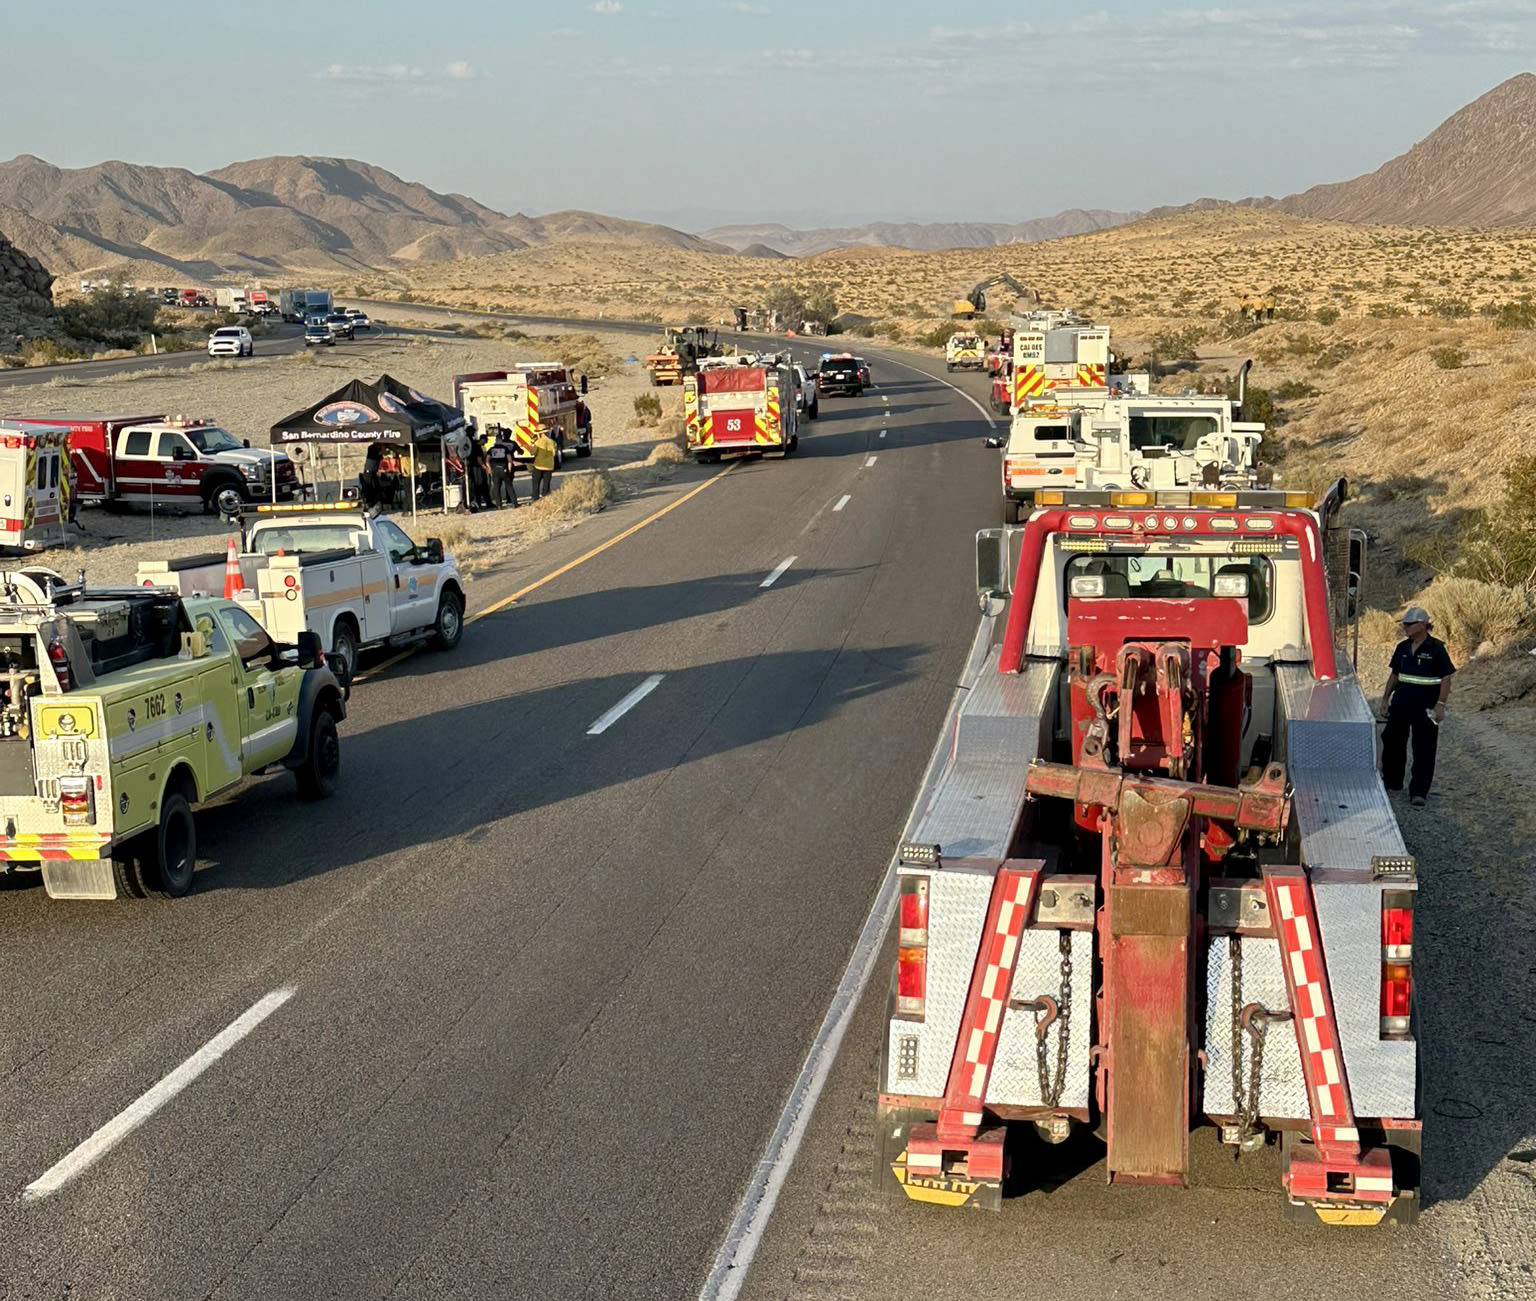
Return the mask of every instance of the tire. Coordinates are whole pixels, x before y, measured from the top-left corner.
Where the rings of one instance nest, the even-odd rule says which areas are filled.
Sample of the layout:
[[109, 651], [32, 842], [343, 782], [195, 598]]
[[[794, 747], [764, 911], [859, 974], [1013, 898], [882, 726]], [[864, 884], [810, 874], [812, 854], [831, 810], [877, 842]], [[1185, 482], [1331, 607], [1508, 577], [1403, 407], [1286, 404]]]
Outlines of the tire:
[[145, 834], [142, 855], [139, 860], [142, 885], [148, 895], [164, 898], [179, 898], [188, 893], [193, 881], [197, 856], [196, 824], [190, 803], [181, 789], [169, 789], [163, 794], [158, 828]]
[[437, 615], [433, 627], [432, 640], [435, 648], [444, 651], [452, 650], [457, 646], [462, 636], [464, 606], [463, 599], [456, 591], [445, 591], [440, 599]]
[[329, 798], [335, 793], [339, 780], [341, 765], [341, 756], [336, 719], [328, 708], [318, 708], [311, 719], [308, 748], [302, 764], [294, 770], [298, 793], [302, 800], [313, 801]]
[[350, 684], [356, 674], [359, 655], [359, 640], [358, 631], [349, 618], [342, 618], [334, 626], [331, 652], [341, 664], [343, 671], [339, 676], [344, 686]]
[[233, 479], [219, 478], [211, 485], [204, 488], [202, 497], [204, 514], [236, 514], [249, 499], [242, 486]]
[[819, 402], [814, 402], [807, 408], [807, 419], [815, 421], [819, 416]]
[[142, 856], [146, 847], [147, 836], [141, 835], [115, 846], [112, 857], [114, 883], [118, 898], [144, 899], [147, 895], [142, 870], [143, 860]]
[[799, 437], [797, 433], [791, 437], [785, 449], [785, 456], [794, 454], [797, 450], [799, 445]]
[[580, 458], [586, 458], [591, 456], [593, 448], [589, 443], [584, 445], [579, 445], [576, 450], [576, 455]]

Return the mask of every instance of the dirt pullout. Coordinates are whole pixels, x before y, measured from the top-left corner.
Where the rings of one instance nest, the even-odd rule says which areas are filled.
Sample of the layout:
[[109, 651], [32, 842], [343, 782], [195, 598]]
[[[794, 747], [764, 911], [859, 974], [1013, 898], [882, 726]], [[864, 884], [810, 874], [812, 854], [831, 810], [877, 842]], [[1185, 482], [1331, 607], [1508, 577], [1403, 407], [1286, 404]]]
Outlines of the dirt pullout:
[[[555, 495], [534, 508], [444, 515], [440, 509], [422, 510], [413, 524], [409, 510], [396, 513], [401, 524], [419, 540], [440, 535], [470, 576], [569, 528], [613, 499], [644, 490], [672, 476], [679, 469], [672, 442], [681, 390], [652, 390], [629, 337], [543, 329], [531, 334], [401, 311], [372, 336], [317, 352], [245, 362], [221, 361], [180, 369], [152, 367], [93, 380], [62, 377], [40, 386], [11, 390], [0, 400], [0, 414], [32, 416], [110, 411], [179, 413], [212, 418], [254, 447], [267, 446], [270, 425], [357, 377], [371, 378], [386, 372], [428, 394], [451, 401], [453, 375], [508, 367], [519, 361], [560, 359], [588, 373], [596, 445], [591, 458], [571, 461], [555, 478]], [[79, 510], [75, 544], [38, 554], [37, 560], [72, 578], [81, 567], [95, 583], [130, 583], [140, 562], [223, 550], [229, 531], [219, 518], [167, 509], [114, 512], [88, 507]], [[334, 498], [338, 476], [337, 453], [328, 448], [301, 466], [306, 479], [319, 480], [321, 498]], [[639, 425], [633, 399], [655, 392], [662, 396], [661, 422]], [[355, 484], [364, 449], [348, 448], [341, 452], [340, 474], [345, 484]], [[526, 504], [530, 481], [519, 474], [516, 489]]]

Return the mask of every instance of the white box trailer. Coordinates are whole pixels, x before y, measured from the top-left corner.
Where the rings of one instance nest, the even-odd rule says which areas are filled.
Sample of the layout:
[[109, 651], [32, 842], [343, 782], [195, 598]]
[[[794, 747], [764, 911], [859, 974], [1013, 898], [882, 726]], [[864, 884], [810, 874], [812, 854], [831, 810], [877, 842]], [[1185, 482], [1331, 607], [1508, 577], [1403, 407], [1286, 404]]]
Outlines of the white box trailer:
[[223, 286], [215, 288], [215, 306], [221, 309], [234, 312], [245, 312], [249, 306], [249, 300], [248, 291], [242, 287], [228, 287]]

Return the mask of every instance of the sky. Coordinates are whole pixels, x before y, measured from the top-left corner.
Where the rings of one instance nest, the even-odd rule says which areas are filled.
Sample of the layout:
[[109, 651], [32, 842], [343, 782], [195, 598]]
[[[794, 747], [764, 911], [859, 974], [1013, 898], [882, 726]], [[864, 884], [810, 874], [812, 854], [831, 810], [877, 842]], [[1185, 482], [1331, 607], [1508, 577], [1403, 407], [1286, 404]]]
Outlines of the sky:
[[352, 157], [512, 213], [581, 208], [697, 229], [724, 223], [774, 221], [800, 226], [910, 220], [1022, 220], [1076, 207], [1135, 211], [1210, 196], [1280, 195], [1373, 170], [1500, 81], [1536, 66], [1536, 5], [1527, 0], [1251, 2], [1189, 8], [1142, 2], [945, 4], [895, 0], [303, 0], [30, 3], [4, 0], [9, 51], [35, 46], [45, 57], [8, 59], [0, 158], [28, 152], [65, 167], [114, 159], [203, 170], [275, 153]]

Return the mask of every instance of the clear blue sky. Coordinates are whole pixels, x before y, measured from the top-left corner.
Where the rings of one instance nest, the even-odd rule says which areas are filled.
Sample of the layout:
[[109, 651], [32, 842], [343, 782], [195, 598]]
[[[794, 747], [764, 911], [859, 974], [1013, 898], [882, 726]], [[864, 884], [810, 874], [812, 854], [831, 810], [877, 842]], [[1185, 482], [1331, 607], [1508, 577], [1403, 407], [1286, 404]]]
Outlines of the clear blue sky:
[[1464, 103], [1536, 62], [1536, 5], [1516, 0], [1327, 0], [1179, 8], [1149, 2], [933, 4], [910, 0], [379, 0], [80, 2], [7, 5], [6, 109], [0, 117], [0, 159], [24, 151], [70, 167], [112, 158], [205, 170], [248, 157], [300, 153], [361, 158], [438, 189], [465, 192], [498, 209], [539, 213], [571, 206], [689, 226], [753, 219], [815, 224], [873, 220], [1024, 219], [1072, 207], [1138, 209], [1205, 196], [1277, 195], [1366, 172], [1413, 144]]

